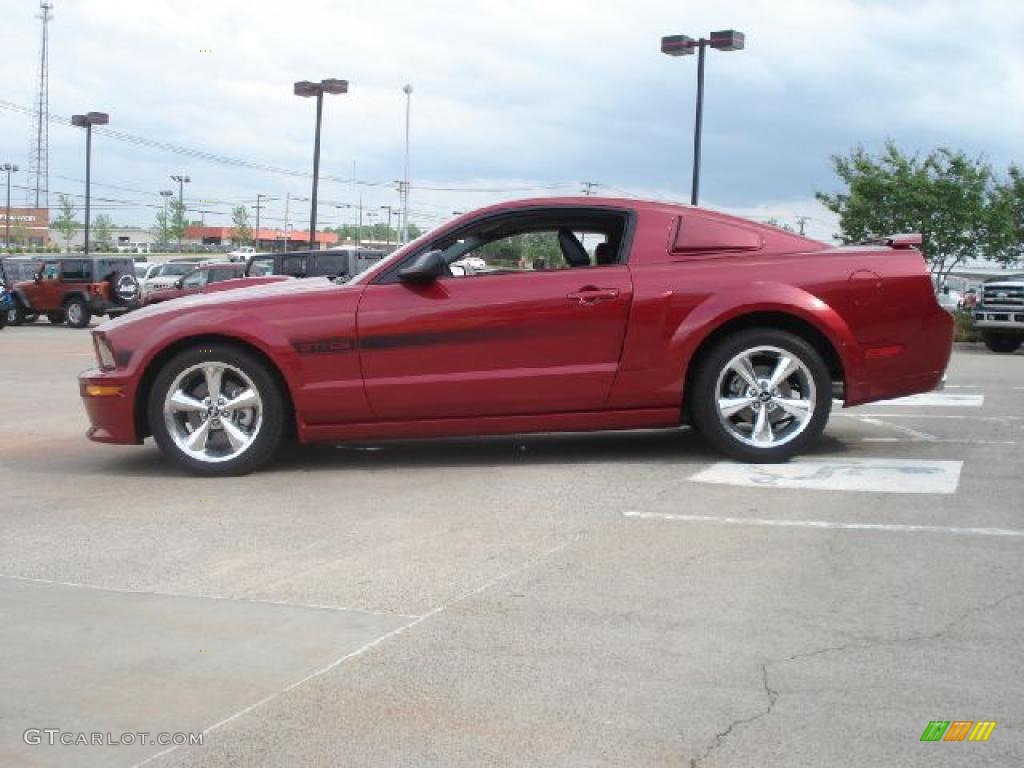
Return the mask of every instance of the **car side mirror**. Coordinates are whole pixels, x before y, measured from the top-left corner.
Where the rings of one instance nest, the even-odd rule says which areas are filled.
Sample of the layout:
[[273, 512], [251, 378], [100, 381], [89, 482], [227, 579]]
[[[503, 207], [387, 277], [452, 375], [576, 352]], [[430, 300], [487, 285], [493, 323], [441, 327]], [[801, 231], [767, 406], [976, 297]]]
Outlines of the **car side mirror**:
[[423, 253], [416, 257], [410, 265], [398, 271], [398, 278], [404, 282], [423, 284], [428, 283], [448, 274], [448, 265], [441, 250], [431, 250]]

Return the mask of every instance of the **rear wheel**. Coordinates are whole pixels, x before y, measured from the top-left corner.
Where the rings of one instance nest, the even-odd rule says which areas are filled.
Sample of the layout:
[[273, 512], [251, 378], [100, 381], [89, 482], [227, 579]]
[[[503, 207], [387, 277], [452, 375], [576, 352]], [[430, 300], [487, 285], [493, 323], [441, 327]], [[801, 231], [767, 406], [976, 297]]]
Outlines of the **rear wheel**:
[[1006, 334], [986, 333], [983, 336], [983, 342], [988, 349], [993, 352], [1003, 354], [1010, 354], [1016, 352], [1024, 340], [1020, 337]]
[[177, 463], [195, 473], [210, 476], [242, 475], [257, 469], [269, 460], [280, 444], [284, 428], [284, 399], [276, 379], [256, 356], [246, 350], [221, 343], [183, 352], [171, 359], [158, 373], [150, 393], [147, 412], [153, 436], [164, 454]]
[[818, 352], [802, 338], [786, 332], [770, 329], [751, 329], [726, 338], [713, 349], [698, 370], [690, 394], [695, 425], [716, 449], [741, 461], [771, 463], [785, 461], [809, 447], [820, 435], [827, 423], [831, 407], [831, 379], [827, 368]]
[[64, 312], [68, 325], [75, 328], [84, 328], [88, 326], [91, 319], [91, 313], [83, 299], [79, 298], [71, 298], [65, 304], [65, 308]]
[[38, 317], [38, 315], [29, 311], [30, 310], [18, 300], [16, 299], [14, 309], [9, 313], [8, 318], [10, 325], [21, 325], [34, 323]]
[[47, 314], [47, 318], [50, 323], [57, 325], [65, 323], [65, 317], [64, 312], [51, 312]]

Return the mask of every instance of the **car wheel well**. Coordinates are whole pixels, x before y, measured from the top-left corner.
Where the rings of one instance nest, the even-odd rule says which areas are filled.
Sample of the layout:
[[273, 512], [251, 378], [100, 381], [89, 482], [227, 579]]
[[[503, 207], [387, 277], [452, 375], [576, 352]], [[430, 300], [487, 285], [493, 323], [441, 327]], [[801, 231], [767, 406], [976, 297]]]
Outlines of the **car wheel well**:
[[164, 364], [181, 351], [199, 344], [223, 344], [237, 347], [257, 356], [276, 379], [283, 395], [287, 411], [285, 422], [287, 430], [294, 430], [295, 422], [295, 410], [289, 386], [280, 370], [270, 357], [256, 346], [233, 337], [213, 334], [207, 334], [179, 339], [162, 350], [151, 360], [143, 373], [135, 396], [134, 407], [134, 416], [136, 433], [140, 440], [152, 434], [147, 415], [147, 406], [153, 383]]
[[80, 293], [77, 292], [73, 293], [66, 294], [61, 303], [62, 306], [66, 306], [71, 300], [76, 299], [82, 300], [84, 302], [88, 303], [86, 297]]
[[841, 398], [845, 382], [845, 374], [840, 356], [831, 341], [818, 329], [807, 321], [793, 315], [782, 312], [756, 312], [735, 318], [721, 325], [706, 337], [695, 351], [687, 368], [684, 386], [683, 417], [685, 422], [690, 423], [689, 400], [685, 394], [691, 390], [694, 378], [704, 359], [721, 340], [740, 331], [763, 327], [789, 332], [807, 341], [821, 356], [828, 370], [833, 383], [834, 395]]

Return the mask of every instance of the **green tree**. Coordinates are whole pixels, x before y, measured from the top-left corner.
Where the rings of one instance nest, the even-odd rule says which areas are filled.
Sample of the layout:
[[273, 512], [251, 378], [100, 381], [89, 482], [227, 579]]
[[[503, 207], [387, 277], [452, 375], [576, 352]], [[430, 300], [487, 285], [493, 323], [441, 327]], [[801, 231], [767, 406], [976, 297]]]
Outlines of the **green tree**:
[[110, 216], [103, 214], [99, 214], [94, 219], [92, 227], [92, 238], [98, 247], [110, 248], [111, 244], [113, 222]]
[[167, 218], [167, 234], [169, 240], [181, 241], [184, 237], [188, 224], [186, 216], [186, 209], [183, 203], [173, 199], [169, 204]]
[[1006, 180], [998, 185], [993, 195], [993, 214], [994, 222], [992, 227], [994, 258], [1004, 263], [1013, 263], [1024, 259], [1024, 168], [1011, 164]]
[[10, 227], [11, 238], [11, 243], [23, 246], [27, 243], [28, 237], [28, 232], [27, 227], [24, 221], [19, 218], [12, 220]]
[[995, 178], [989, 165], [980, 159], [972, 159], [962, 152], [939, 147], [925, 155], [905, 155], [891, 141], [877, 158], [858, 146], [848, 156], [832, 156], [833, 169], [846, 188], [835, 194], [818, 192], [815, 197], [839, 217], [841, 239], [848, 244], [900, 232], [921, 232], [923, 240], [922, 251], [941, 282], [958, 263], [973, 257], [1005, 259], [1010, 236], [1007, 231], [1006, 192]]
[[165, 249], [170, 239], [170, 217], [166, 209], [157, 210], [155, 226], [156, 245], [161, 250]]
[[251, 241], [253, 237], [253, 230], [249, 218], [248, 208], [242, 204], [233, 208], [232, 217], [233, 228], [231, 233], [232, 241], [237, 245]]
[[70, 252], [70, 240], [81, 225], [75, 218], [77, 210], [70, 196], [63, 194], [59, 194], [59, 209], [60, 213], [53, 223], [53, 227], [61, 234], [65, 241], [65, 250]]

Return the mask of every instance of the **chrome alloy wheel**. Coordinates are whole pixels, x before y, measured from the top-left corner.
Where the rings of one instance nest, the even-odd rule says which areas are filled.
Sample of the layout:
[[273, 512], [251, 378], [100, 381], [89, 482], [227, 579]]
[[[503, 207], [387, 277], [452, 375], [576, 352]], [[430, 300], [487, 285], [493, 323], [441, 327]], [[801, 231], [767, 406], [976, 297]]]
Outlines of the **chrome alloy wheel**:
[[771, 448], [783, 445], [797, 438], [810, 424], [815, 411], [816, 395], [814, 380], [809, 367], [795, 353], [773, 346], [758, 346], [744, 351], [733, 357], [719, 373], [715, 389], [719, 419], [730, 435], [744, 444], [758, 448]]
[[71, 302], [67, 305], [66, 312], [66, 318], [70, 325], [77, 325], [81, 323], [83, 318], [83, 308], [81, 304], [77, 302]]
[[250, 377], [235, 366], [211, 361], [192, 366], [179, 373], [168, 389], [163, 405], [164, 420], [169, 434], [180, 451], [190, 458], [206, 463], [218, 463], [237, 458], [248, 450], [256, 440], [263, 422], [263, 405], [259, 393]]

